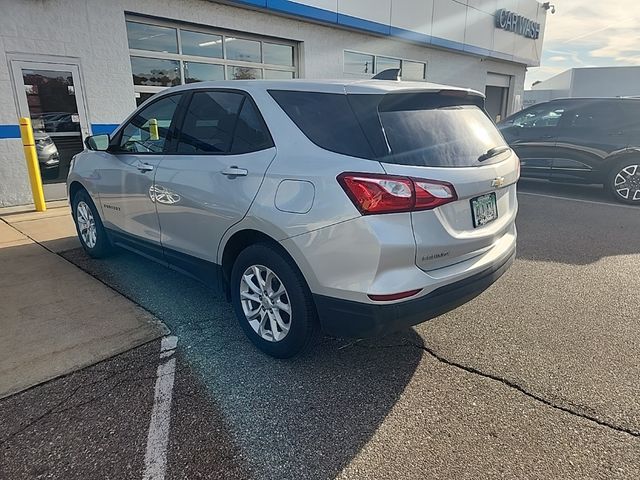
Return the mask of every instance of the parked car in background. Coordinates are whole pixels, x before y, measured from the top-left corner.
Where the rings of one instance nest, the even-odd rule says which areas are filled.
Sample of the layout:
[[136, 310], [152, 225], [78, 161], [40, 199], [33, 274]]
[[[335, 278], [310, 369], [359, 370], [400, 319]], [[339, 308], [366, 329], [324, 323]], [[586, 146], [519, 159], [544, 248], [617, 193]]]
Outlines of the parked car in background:
[[83, 248], [94, 257], [104, 256], [115, 243], [223, 288], [229, 295], [242, 328], [254, 344], [269, 355], [289, 358], [309, 343], [318, 323], [326, 333], [336, 336], [363, 338], [417, 324], [459, 306], [483, 291], [507, 270], [515, 257], [518, 160], [485, 112], [483, 96], [477, 92], [432, 84], [378, 80], [309, 82], [297, 80], [199, 83], [172, 88], [148, 100], [110, 136], [88, 137], [87, 150], [75, 156], [67, 181], [73, 216]]
[[593, 184], [602, 184], [617, 201], [640, 205], [640, 98], [574, 98], [555, 100], [532, 106], [507, 118], [499, 124], [500, 131], [521, 160], [522, 176], [554, 181]]
[[60, 161], [59, 160], [59, 153], [57, 148], [50, 136], [45, 133], [36, 130], [34, 133], [35, 146], [41, 173], [45, 177], [53, 177], [57, 176]]

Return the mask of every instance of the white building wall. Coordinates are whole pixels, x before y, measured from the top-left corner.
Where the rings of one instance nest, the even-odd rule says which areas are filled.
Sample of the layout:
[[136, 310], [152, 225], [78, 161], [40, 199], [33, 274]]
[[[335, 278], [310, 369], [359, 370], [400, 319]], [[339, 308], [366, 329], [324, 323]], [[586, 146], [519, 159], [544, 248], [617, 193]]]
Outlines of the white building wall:
[[[302, 59], [301, 74], [307, 78], [343, 78], [343, 50], [347, 49], [427, 62], [427, 81], [473, 88], [484, 92], [488, 71], [513, 76], [511, 99], [523, 94], [525, 65], [422, 46], [388, 37], [382, 37], [243, 8], [201, 0], [50, 0], [44, 1], [22, 0], [0, 0], [0, 53], [43, 54], [74, 58], [79, 62], [90, 124], [118, 124], [135, 108], [135, 103], [125, 23], [125, 12], [135, 13], [292, 40], [301, 42]], [[20, 141], [0, 138], [0, 206], [29, 203], [31, 199]], [[0, 61], [0, 128], [17, 124], [18, 112], [7, 58]], [[410, 12], [400, 5], [404, 2], [385, 0], [389, 7], [388, 20], [405, 27], [420, 29], [420, 24], [412, 23]], [[444, 4], [454, 0], [425, 0], [417, 10], [425, 15], [425, 25], [429, 25], [429, 7], [433, 3], [431, 14], [435, 18], [446, 18], [446, 12], [460, 8]], [[489, 28], [489, 15], [498, 4], [498, 0], [468, 0], [476, 12], [478, 28]], [[444, 28], [436, 21], [433, 28], [425, 28], [425, 35], [438, 33], [456, 41], [465, 36], [464, 23]], [[305, 2], [329, 9], [347, 5], [343, 0], [318, 0]], [[496, 30], [495, 39], [506, 34], [514, 45], [521, 40], [536, 43], [510, 32]], [[493, 41], [482, 40], [480, 31], [470, 29], [466, 34], [489, 49]], [[533, 0], [506, 0], [507, 6], [517, 12], [520, 2], [537, 3]], [[379, 8], [370, 8], [371, 2], [362, 0], [361, 4], [369, 6], [368, 11]], [[379, 22], [388, 18], [376, 18], [381, 13], [371, 13]], [[506, 1], [499, 0], [502, 8]], [[495, 29], [491, 26], [491, 38]]]

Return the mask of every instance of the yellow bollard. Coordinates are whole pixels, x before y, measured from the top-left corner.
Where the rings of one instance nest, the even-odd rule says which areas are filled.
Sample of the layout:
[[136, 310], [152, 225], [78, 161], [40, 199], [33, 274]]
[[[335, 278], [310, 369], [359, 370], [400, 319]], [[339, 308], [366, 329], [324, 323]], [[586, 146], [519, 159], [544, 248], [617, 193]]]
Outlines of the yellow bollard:
[[154, 118], [153, 118], [149, 120], [149, 126], [150, 140], [154, 141], [159, 139], [158, 121]]
[[31, 188], [36, 211], [42, 212], [46, 211], [46, 207], [38, 159], [36, 150], [34, 137], [30, 118], [23, 117], [19, 119], [20, 129], [24, 152], [27, 164]]

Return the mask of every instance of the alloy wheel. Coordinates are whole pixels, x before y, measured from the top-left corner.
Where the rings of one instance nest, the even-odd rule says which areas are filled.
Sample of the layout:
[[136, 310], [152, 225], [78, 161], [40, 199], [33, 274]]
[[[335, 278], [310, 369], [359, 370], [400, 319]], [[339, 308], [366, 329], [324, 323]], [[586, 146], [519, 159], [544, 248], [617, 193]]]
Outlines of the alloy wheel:
[[619, 171], [614, 178], [614, 188], [617, 194], [625, 200], [640, 201], [640, 165], [636, 164], [626, 166]]
[[284, 339], [290, 331], [292, 317], [291, 306], [288, 293], [283, 283], [273, 271], [267, 267], [260, 265], [253, 265], [245, 270], [240, 282], [240, 298], [244, 315], [254, 331], [263, 339], [272, 342], [278, 342]]
[[86, 202], [81, 201], [77, 204], [76, 211], [76, 217], [81, 237], [86, 246], [91, 249], [95, 247], [97, 242], [97, 231], [94, 217], [90, 208]]

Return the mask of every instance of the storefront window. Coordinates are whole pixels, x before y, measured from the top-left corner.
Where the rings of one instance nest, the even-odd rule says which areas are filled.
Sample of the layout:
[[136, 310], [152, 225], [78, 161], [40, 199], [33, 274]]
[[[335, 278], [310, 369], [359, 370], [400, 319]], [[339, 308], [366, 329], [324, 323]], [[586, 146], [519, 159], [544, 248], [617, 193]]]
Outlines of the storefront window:
[[401, 69], [401, 60], [387, 57], [378, 56], [376, 59], [376, 73], [379, 73], [389, 69]]
[[262, 77], [262, 70], [257, 68], [253, 68], [241, 66], [229, 66], [227, 72], [227, 78], [231, 80], [238, 80], [261, 79]]
[[368, 55], [354, 52], [344, 51], [344, 72], [352, 74], [374, 74], [374, 65], [375, 61], [373, 55]]
[[405, 80], [424, 80], [426, 77], [426, 63], [403, 60], [402, 65], [402, 78]]
[[180, 30], [180, 36], [181, 40], [182, 54], [216, 58], [223, 58], [223, 41], [222, 36], [184, 30]]
[[174, 28], [151, 25], [136, 22], [126, 21], [129, 48], [143, 50], [171, 53], [178, 53], [177, 30]]
[[[295, 43], [266, 38], [243, 38], [243, 34], [232, 34], [219, 30], [208, 31], [199, 27], [197, 32], [193, 26], [183, 26], [168, 21], [156, 20], [157, 24], [148, 24], [142, 19], [128, 17], [126, 21], [136, 101], [138, 105], [150, 96], [170, 86], [206, 81], [253, 79], [289, 79], [297, 77], [296, 57], [297, 53]], [[245, 37], [253, 37], [248, 32]]]
[[170, 87], [181, 84], [180, 65], [178, 61], [139, 57], [131, 56], [131, 62], [134, 85]]
[[185, 83], [193, 83], [203, 81], [211, 81], [224, 80], [224, 65], [219, 65], [202, 63], [192, 62], [184, 62]]
[[263, 46], [264, 63], [268, 64], [290, 66], [294, 66], [293, 48], [292, 46], [269, 43], [264, 43]]
[[384, 56], [377, 56], [369, 54], [348, 51], [344, 51], [344, 72], [348, 74], [366, 75], [371, 76], [389, 69], [401, 69], [401, 75], [403, 80], [416, 80], [421, 81], [426, 79], [426, 63], [422, 62]]
[[260, 42], [256, 41], [242, 39], [231, 37], [226, 37], [226, 53], [228, 59], [259, 63], [261, 62], [261, 55]]
[[277, 80], [294, 79], [294, 73], [290, 71], [284, 71], [265, 69], [264, 72], [264, 79]]

